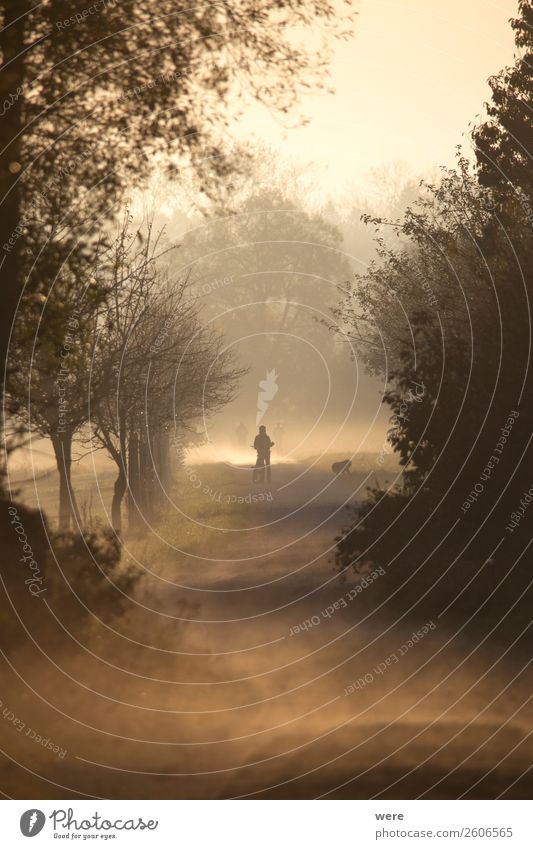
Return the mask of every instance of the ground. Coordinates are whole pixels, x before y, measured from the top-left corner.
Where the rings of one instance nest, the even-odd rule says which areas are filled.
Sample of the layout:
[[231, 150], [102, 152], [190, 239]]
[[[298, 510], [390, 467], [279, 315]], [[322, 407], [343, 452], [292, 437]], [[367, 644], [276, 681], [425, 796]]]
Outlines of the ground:
[[361, 470], [350, 477], [334, 479], [328, 462], [276, 465], [271, 483], [252, 484], [250, 470], [218, 465], [193, 467], [183, 476], [163, 519], [145, 538], [127, 540], [124, 563], [139, 563], [144, 573], [122, 618], [100, 621], [96, 610], [90, 628], [63, 630], [60, 610], [53, 610], [46, 633], [33, 633], [33, 642], [5, 653], [1, 737], [4, 794], [20, 798], [182, 798], [275, 797], [381, 798], [530, 797], [529, 686], [522, 655], [487, 641], [474, 644], [444, 617], [427, 623], [408, 611], [390, 613], [387, 606], [372, 603], [373, 584], [382, 577], [351, 573], [341, 582], [333, 562], [334, 540], [346, 520], [345, 505], [362, 496], [374, 473]]

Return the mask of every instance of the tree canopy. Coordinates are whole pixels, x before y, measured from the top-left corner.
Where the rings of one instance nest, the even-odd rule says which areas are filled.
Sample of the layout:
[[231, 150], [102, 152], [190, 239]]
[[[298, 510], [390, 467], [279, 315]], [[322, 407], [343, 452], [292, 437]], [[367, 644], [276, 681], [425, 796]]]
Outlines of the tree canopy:
[[492, 92], [492, 100], [486, 105], [488, 118], [474, 130], [473, 137], [478, 164], [479, 179], [483, 185], [493, 189], [509, 189], [509, 184], [518, 192], [524, 192], [531, 203], [533, 184], [533, 174], [531, 145], [533, 136], [533, 7], [530, 0], [519, 0], [519, 17], [512, 19], [511, 24], [514, 31], [518, 57], [512, 67], [507, 67], [489, 80]]
[[247, 0], [193, 6], [169, 0], [151, 0], [141, 4], [131, 1], [100, 0], [85, 8], [69, 0], [52, 0], [35, 5], [26, 0], [2, 0], [0, 96], [3, 107], [0, 153], [2, 277], [4, 310], [0, 322], [0, 352], [5, 360], [9, 336], [22, 287], [47, 291], [62, 264], [75, 254], [78, 265], [90, 251], [91, 242], [103, 219], [114, 214], [123, 192], [133, 178], [137, 186], [160, 156], [171, 168], [191, 168], [199, 177], [199, 188], [208, 193], [214, 190], [214, 177], [238, 166], [229, 149], [221, 145], [221, 131], [237, 105], [250, 95], [282, 115], [291, 110], [301, 91], [322, 84], [328, 56], [323, 44], [313, 52], [302, 47], [297, 34], [317, 22], [325, 35], [342, 35], [350, 13], [340, 17], [332, 0], [281, 0], [274, 5]]

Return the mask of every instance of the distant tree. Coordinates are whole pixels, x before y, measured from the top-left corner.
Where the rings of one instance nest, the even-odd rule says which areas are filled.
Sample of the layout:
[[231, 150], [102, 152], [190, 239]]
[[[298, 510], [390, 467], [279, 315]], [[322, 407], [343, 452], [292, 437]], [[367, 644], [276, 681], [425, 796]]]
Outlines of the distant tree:
[[[183, 236], [181, 249], [174, 259], [180, 266], [189, 271], [198, 293], [209, 295], [206, 306], [211, 314], [249, 302], [255, 305], [247, 320], [256, 330], [296, 331], [308, 322], [308, 318], [299, 306], [300, 302], [320, 309], [337, 299], [337, 287], [350, 277], [350, 267], [342, 251], [342, 237], [337, 228], [327, 222], [318, 214], [311, 213], [283, 197], [279, 192], [264, 190], [246, 199], [240, 208], [230, 215], [209, 219]], [[228, 320], [240, 323], [238, 314], [232, 313]]]
[[[320, 392], [308, 392], [309, 366], [320, 351], [334, 374], [339, 351], [338, 341], [323, 324], [329, 315], [328, 308], [339, 300], [339, 293], [351, 276], [351, 267], [345, 255], [340, 231], [317, 212], [313, 212], [292, 201], [278, 188], [263, 188], [242, 199], [240, 206], [228, 214], [210, 216], [182, 236], [180, 251], [171, 257], [175, 273], [189, 273], [194, 290], [202, 300], [202, 316], [219, 326], [230, 344], [238, 339], [243, 358], [250, 367], [248, 391], [256, 393], [258, 376], [264, 377], [266, 368], [276, 368], [283, 375], [278, 402], [283, 405], [283, 415], [298, 418], [303, 409], [318, 414], [321, 402]], [[306, 355], [295, 356], [295, 345], [305, 346]]]

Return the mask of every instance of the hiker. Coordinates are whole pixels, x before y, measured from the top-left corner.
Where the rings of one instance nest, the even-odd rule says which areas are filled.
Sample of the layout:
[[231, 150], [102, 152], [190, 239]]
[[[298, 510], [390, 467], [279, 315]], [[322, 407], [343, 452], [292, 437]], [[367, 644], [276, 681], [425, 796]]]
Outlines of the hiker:
[[243, 422], [241, 421], [236, 429], [236, 442], [239, 448], [243, 448], [246, 446], [248, 439], [248, 430]]
[[278, 448], [278, 455], [284, 453], [284, 441], [285, 431], [281, 422], [278, 422], [275, 427], [274, 432], [274, 438]]
[[259, 432], [255, 438], [253, 446], [257, 453], [257, 458], [254, 470], [253, 477], [254, 482], [263, 482], [266, 468], [266, 474], [267, 482], [270, 482], [271, 478], [270, 453], [271, 449], [274, 445], [267, 433], [264, 425], [259, 426]]

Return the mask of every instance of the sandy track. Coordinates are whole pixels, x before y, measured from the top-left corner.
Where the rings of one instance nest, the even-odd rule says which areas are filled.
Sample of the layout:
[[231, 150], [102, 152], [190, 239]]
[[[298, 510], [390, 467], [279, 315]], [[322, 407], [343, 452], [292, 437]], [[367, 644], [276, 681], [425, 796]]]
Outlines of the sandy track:
[[[380, 676], [372, 671], [395, 653], [423, 623], [373, 610], [370, 594], [324, 615], [355, 586], [355, 578], [341, 586], [332, 564], [333, 539], [345, 519], [343, 503], [357, 493], [365, 476], [335, 481], [324, 471], [294, 466], [276, 467], [272, 485], [251, 487], [248, 472], [237, 472], [223, 495], [240, 498], [268, 489], [273, 499], [246, 504], [241, 529], [217, 533], [206, 548], [198, 544], [188, 557], [179, 554], [164, 573], [165, 581], [152, 577], [144, 582], [142, 600], [158, 612], [147, 614], [140, 641], [160, 647], [152, 650], [96, 631], [83, 650], [63, 635], [61, 642], [48, 633], [41, 648], [10, 658], [17, 674], [4, 664], [4, 704], [26, 725], [67, 751], [63, 758], [48, 751], [6, 720], [1, 723], [5, 793], [25, 798], [83, 796], [138, 798], [223, 797], [388, 797], [529, 796], [532, 784], [525, 773], [531, 761], [529, 681], [520, 652], [502, 655], [501, 647], [476, 648], [441, 623]], [[370, 674], [372, 680], [346, 695], [349, 684]], [[175, 634], [162, 652], [161, 628]], [[305, 620], [313, 620], [313, 628], [296, 630]]]

